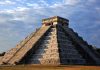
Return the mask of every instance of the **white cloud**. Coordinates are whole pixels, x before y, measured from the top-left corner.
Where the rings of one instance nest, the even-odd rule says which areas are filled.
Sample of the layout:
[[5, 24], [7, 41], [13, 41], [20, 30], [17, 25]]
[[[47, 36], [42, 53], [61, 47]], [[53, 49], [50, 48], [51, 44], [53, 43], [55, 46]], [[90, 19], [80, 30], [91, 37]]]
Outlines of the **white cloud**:
[[48, 7], [50, 5], [44, 0], [40, 0], [39, 3], [39, 4], [43, 6]]
[[6, 1], [0, 1], [0, 5], [12, 5], [16, 3], [9, 0], [4, 0]]
[[64, 0], [64, 3], [67, 5], [75, 5], [79, 3], [81, 1], [79, 0]]
[[95, 9], [96, 9], [99, 14], [100, 12], [100, 7], [96, 7]]
[[[80, 6], [78, 5], [80, 1], [81, 0], [62, 0], [61, 2], [59, 1], [53, 2], [55, 3], [49, 4], [45, 1], [47, 0], [41, 0], [39, 1], [34, 3], [28, 2], [23, 5], [27, 5], [28, 6], [23, 6], [18, 4], [17, 7], [16, 7], [13, 9], [0, 10], [0, 26], [4, 25], [3, 26], [5, 27], [0, 28], [0, 32], [2, 33], [2, 36], [0, 36], [3, 37], [5, 40], [6, 36], [3, 36], [3, 34], [10, 34], [7, 37], [8, 38], [10, 38], [6, 41], [8, 41], [8, 44], [14, 43], [13, 45], [17, 44], [12, 41], [14, 40], [10, 40], [10, 43], [9, 40], [10, 39], [16, 38], [17, 36], [18, 41], [17, 39], [18, 42], [20, 38], [20, 41], [24, 36], [25, 33], [29, 31], [32, 31], [32, 29], [34, 30], [37, 26], [38, 28], [41, 23], [41, 19], [44, 18], [52, 16], [61, 16], [66, 18], [69, 17], [74, 17], [74, 19], [76, 19], [79, 21], [83, 20], [83, 22], [85, 17], [86, 19], [87, 18], [86, 20], [88, 20], [88, 18], [86, 16], [84, 17], [84, 15], [81, 16], [80, 9]], [[7, 5], [7, 4], [11, 5], [11, 0], [10, 2], [10, 0], [5, 0], [7, 1], [1, 1], [3, 2], [0, 1], [1, 4], [3, 5]], [[86, 7], [83, 8], [85, 9], [81, 8], [82, 13], [84, 13], [84, 11], [89, 11], [91, 10], [86, 10]], [[99, 12], [100, 10], [99, 7], [95, 9]], [[96, 27], [96, 24], [94, 27], [90, 27], [91, 29]], [[2, 38], [1, 38], [0, 39], [1, 41], [4, 42]], [[73, 13], [76, 14], [77, 14], [77, 15], [73, 15]], [[4, 44], [4, 47], [7, 47], [8, 45], [5, 46]], [[16, 0], [19, 1], [21, 2], [21, 0]], [[16, 4], [14, 3], [12, 3], [12, 4]], [[78, 17], [79, 15], [80, 15], [80, 17]], [[84, 26], [81, 24], [80, 24], [80, 25]], [[75, 17], [77, 16], [77, 17], [77, 18]], [[75, 25], [77, 25], [76, 23]], [[13, 37], [14, 35], [15, 37]], [[72, 22], [72, 19], [71, 20]], [[99, 21], [98, 22], [99, 24]], [[2, 45], [3, 47], [3, 44]]]
[[34, 4], [28, 3], [26, 3], [28, 7], [29, 6], [34, 6]]
[[29, 6], [32, 7], [30, 6], [38, 8], [43, 7], [48, 7], [49, 5], [46, 1], [42, 0], [39, 0], [38, 3], [26, 3], [28, 7]]
[[88, 2], [93, 3], [97, 2], [95, 1], [97, 0], [88, 0]]
[[[65, 8], [62, 4], [63, 3], [57, 3], [50, 5], [44, 1], [43, 0], [38, 3], [26, 3], [28, 4], [26, 5], [31, 7], [27, 7], [23, 6], [25, 7], [19, 6], [18, 8], [18, 6], [13, 9], [9, 9], [3, 10], [0, 11], [0, 18], [1, 16], [0, 21], [0, 26], [4, 25], [3, 26], [5, 27], [0, 28], [1, 33], [2, 31], [2, 35], [1, 37], [3, 38], [0, 38], [0, 41], [4, 42], [5, 39], [7, 44], [8, 45], [4, 45], [4, 43], [2, 43], [2, 47], [3, 45], [6, 49], [8, 46], [14, 47], [14, 45], [24, 37], [26, 36], [24, 35], [26, 32], [30, 32], [31, 30], [37, 28], [35, 27], [39, 27], [38, 23], [42, 24], [40, 23], [41, 21], [41, 19], [49, 16], [59, 15], [61, 12], [66, 11], [62, 8], [64, 7]], [[65, 13], [61, 14], [61, 15], [65, 16]], [[4, 5], [3, 2], [2, 5]], [[7, 4], [6, 2], [5, 5]], [[7, 40], [6, 38], [7, 36]], [[9, 3], [10, 5], [10, 2]], [[15, 39], [16, 38], [18, 39]], [[15, 40], [17, 41], [14, 41]]]
[[52, 8], [57, 8], [55, 9], [60, 8], [64, 8], [64, 4], [58, 3], [56, 3], [50, 6]]
[[25, 11], [29, 9], [30, 8], [24, 7], [18, 7], [17, 6], [16, 11]]

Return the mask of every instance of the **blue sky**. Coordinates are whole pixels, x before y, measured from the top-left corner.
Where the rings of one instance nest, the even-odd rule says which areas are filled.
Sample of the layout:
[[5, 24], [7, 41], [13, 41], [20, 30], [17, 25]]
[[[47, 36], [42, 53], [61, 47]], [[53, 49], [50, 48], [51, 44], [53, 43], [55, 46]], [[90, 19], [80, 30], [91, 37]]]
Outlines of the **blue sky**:
[[34, 32], [35, 29], [41, 26], [41, 19], [53, 16], [60, 16], [66, 18], [70, 20], [70, 24], [69, 24], [71, 28], [73, 28], [75, 32], [76, 32], [81, 36], [82, 36], [84, 40], [85, 40], [90, 44], [96, 46], [100, 48], [100, 0], [0, 0], [0, 52], [6, 51], [14, 47], [22, 40], [28, 35], [33, 32]]

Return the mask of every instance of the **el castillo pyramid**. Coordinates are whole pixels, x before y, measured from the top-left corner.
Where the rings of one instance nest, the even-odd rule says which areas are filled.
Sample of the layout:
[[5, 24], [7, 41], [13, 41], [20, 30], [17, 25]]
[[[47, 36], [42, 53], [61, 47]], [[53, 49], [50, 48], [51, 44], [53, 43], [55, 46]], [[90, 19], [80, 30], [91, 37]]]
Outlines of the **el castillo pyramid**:
[[91, 45], [90, 45], [80, 37], [77, 33], [72, 30], [74, 29], [69, 28], [69, 20], [58, 16], [55, 16], [50, 18], [44, 19], [42, 21], [42, 26], [34, 32], [28, 36], [22, 41], [14, 48], [13, 48], [7, 52], [5, 54], [0, 61], [0, 65], [11, 65], [28, 64], [35, 64], [52, 65], [67, 65], [71, 64], [76, 65], [100, 65], [100, 57], [96, 51], [95, 51]]

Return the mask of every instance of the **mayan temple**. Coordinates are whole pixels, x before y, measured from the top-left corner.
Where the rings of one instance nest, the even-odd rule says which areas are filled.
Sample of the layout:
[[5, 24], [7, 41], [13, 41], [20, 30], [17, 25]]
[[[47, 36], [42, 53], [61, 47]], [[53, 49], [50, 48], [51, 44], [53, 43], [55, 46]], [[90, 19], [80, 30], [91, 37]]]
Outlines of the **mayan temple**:
[[0, 65], [11, 65], [28, 64], [35, 64], [52, 65], [71, 65], [69, 64], [76, 65], [99, 65], [100, 63], [100, 57], [96, 51], [95, 51], [91, 45], [90, 45], [80, 37], [77, 33], [72, 30], [74, 29], [69, 28], [69, 20], [58, 16], [55, 16], [50, 18], [44, 19], [42, 21], [42, 26], [34, 32], [32, 33], [28, 36], [22, 41], [14, 48], [13, 48], [5, 53], [5, 54], [0, 60]]

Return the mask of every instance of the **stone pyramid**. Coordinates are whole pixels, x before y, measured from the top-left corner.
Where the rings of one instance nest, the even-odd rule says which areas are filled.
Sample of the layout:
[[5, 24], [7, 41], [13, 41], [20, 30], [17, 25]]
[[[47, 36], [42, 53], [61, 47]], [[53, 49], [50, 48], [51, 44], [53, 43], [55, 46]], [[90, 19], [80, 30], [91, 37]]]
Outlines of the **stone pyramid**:
[[68, 25], [69, 25], [69, 20], [58, 16], [55, 16], [50, 18], [44, 19], [42, 21], [42, 26], [34, 32], [25, 38], [26, 39], [22, 41], [14, 48], [13, 48], [7, 52], [5, 54], [0, 61], [0, 64], [5, 65], [10, 65], [27, 64], [35, 64], [52, 65], [63, 65], [63, 64], [67, 65], [71, 64], [86, 65], [99, 65], [100, 63], [100, 57], [96, 51], [95, 51], [91, 45], [87, 45], [89, 44], [81, 38], [83, 37], [78, 36], [78, 34], [71, 29]]

